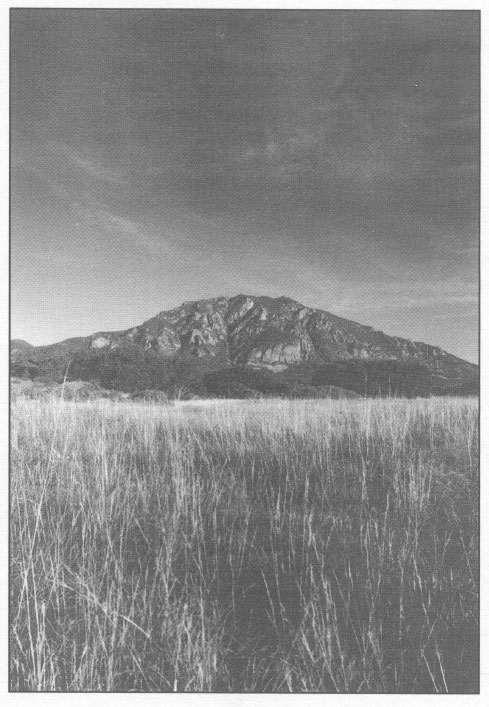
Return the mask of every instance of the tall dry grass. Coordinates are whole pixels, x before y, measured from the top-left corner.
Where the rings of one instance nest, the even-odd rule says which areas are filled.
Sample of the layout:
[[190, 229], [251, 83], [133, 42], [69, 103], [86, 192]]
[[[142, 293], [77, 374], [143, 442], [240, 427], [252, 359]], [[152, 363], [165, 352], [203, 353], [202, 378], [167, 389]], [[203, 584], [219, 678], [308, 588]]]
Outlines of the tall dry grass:
[[447, 692], [475, 692], [478, 688], [478, 472], [477, 401], [457, 399], [330, 401], [223, 401], [167, 405], [25, 400], [21, 397], [13, 402], [11, 432], [11, 644], [11, 690]]

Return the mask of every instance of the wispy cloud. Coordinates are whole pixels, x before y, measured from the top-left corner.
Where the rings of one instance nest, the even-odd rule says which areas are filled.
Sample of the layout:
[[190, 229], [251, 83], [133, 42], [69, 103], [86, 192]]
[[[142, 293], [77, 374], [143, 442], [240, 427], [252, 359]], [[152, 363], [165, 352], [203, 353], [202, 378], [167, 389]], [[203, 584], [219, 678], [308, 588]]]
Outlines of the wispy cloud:
[[129, 249], [133, 252], [141, 252], [152, 257], [160, 257], [165, 254], [174, 253], [179, 247], [170, 241], [161, 231], [156, 233], [147, 228], [140, 220], [121, 215], [112, 211], [100, 204], [95, 203], [83, 204], [78, 203], [74, 207], [74, 212], [79, 221], [81, 227], [86, 226], [91, 230], [100, 231], [113, 238], [119, 240], [122, 248], [127, 251]]
[[51, 142], [47, 146], [55, 158], [62, 160], [67, 160], [71, 165], [89, 178], [117, 185], [122, 185], [127, 183], [127, 175], [119, 168], [105, 163], [91, 154], [86, 153], [68, 144], [60, 142]]
[[477, 283], [472, 281], [449, 279], [451, 280], [439, 280], [435, 283], [425, 280], [405, 282], [382, 282], [365, 286], [357, 285], [353, 292], [338, 302], [344, 312], [401, 312], [407, 309], [417, 309], [428, 310], [446, 307], [468, 307], [476, 312], [478, 303]]
[[58, 141], [43, 141], [33, 136], [30, 140], [17, 136], [15, 140], [15, 159], [13, 165], [16, 174], [20, 171], [33, 175], [40, 184], [46, 187], [57, 197], [70, 204], [82, 199], [87, 199], [100, 193], [100, 186], [104, 187], [106, 197], [120, 198], [122, 191], [127, 188], [129, 183], [128, 176], [121, 168], [94, 155], [88, 150], [82, 150], [66, 143]]

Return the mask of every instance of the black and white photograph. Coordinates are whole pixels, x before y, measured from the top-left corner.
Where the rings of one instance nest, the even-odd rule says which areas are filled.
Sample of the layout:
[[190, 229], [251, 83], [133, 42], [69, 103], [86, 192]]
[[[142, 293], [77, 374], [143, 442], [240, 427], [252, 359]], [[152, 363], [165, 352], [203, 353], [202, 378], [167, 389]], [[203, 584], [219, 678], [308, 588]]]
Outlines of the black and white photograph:
[[9, 15], [9, 189], [10, 261], [8, 565], [8, 693], [200, 693], [323, 694], [480, 695], [480, 658], [479, 304], [480, 294], [480, 10], [467, 9], [347, 9], [245, 6], [227, 7], [11, 7]]

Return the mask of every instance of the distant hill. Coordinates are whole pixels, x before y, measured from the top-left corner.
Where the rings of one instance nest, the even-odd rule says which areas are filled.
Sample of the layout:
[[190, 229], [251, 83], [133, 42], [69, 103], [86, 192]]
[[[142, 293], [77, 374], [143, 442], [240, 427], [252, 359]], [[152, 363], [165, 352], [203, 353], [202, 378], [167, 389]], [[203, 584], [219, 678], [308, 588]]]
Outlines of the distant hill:
[[10, 347], [11, 351], [20, 350], [20, 351], [24, 351], [34, 348], [31, 344], [24, 340], [20, 339], [12, 339], [10, 343]]
[[25, 378], [42, 378], [59, 382], [63, 379], [93, 381], [108, 389], [125, 391], [162, 390], [170, 395], [240, 397], [279, 395], [286, 397], [336, 397], [344, 395], [401, 395], [406, 396], [438, 394], [464, 395], [478, 393], [478, 367], [446, 352], [439, 347], [398, 337], [392, 337], [374, 329], [321, 310], [307, 307], [287, 297], [274, 298], [239, 295], [187, 302], [174, 309], [162, 312], [138, 326], [122, 331], [102, 331], [86, 337], [72, 338], [52, 345], [35, 347], [22, 340], [11, 341], [11, 374]]

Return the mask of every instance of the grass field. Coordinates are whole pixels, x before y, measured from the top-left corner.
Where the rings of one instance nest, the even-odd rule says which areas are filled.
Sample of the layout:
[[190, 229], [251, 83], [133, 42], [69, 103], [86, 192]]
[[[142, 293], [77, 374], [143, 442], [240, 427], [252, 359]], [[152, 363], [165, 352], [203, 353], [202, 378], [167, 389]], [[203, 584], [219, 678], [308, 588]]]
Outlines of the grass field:
[[477, 692], [478, 688], [478, 402], [474, 399], [267, 401], [201, 401], [170, 405], [18, 399], [13, 402], [11, 424], [10, 673], [12, 690], [179, 691]]

